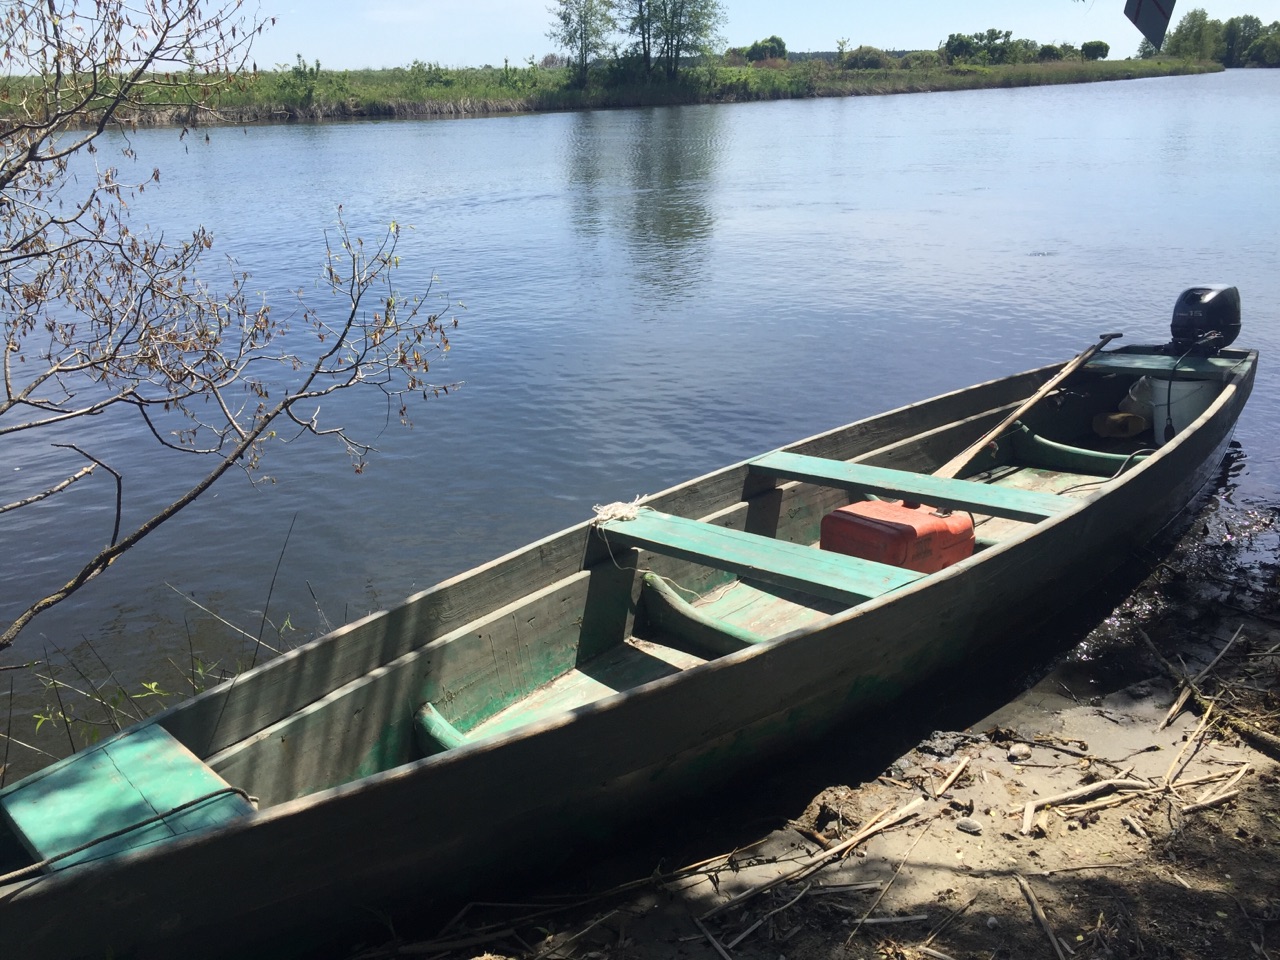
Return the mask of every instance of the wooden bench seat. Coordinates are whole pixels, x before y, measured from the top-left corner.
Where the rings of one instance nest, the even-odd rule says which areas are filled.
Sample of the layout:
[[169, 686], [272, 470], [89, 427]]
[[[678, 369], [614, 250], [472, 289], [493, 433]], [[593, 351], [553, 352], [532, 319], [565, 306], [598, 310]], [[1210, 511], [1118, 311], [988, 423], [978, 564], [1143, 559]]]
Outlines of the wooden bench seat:
[[1241, 364], [1248, 360], [1248, 356], [1188, 356], [1180, 357], [1158, 354], [1125, 353], [1117, 351], [1095, 354], [1085, 365], [1085, 369], [1092, 372], [1130, 375], [1135, 377], [1148, 375], [1166, 379], [1190, 379], [1227, 380]]
[[923, 502], [932, 506], [956, 510], [968, 510], [990, 516], [1033, 522], [1053, 516], [1071, 507], [1077, 502], [1060, 496], [957, 479], [946, 478], [785, 452], [777, 451], [752, 460], [749, 465], [752, 471], [783, 478], [869, 494]]
[[0, 809], [36, 861], [61, 857], [51, 868], [59, 869], [230, 821], [253, 812], [249, 803], [189, 750], [156, 723], [131, 729], [55, 764], [0, 796]]
[[752, 579], [851, 605], [870, 599], [920, 579], [923, 574], [814, 548], [650, 510], [642, 510], [635, 520], [609, 520], [598, 527], [607, 542], [645, 549], [734, 573], [743, 578]]

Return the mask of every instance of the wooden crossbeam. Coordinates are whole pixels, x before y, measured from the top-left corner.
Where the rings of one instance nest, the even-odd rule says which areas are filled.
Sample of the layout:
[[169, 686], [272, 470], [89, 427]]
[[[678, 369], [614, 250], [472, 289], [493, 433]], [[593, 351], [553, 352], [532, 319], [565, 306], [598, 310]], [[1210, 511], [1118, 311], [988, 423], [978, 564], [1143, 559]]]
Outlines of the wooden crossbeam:
[[611, 520], [599, 526], [608, 543], [620, 543], [726, 570], [745, 578], [757, 580], [843, 603], [855, 604], [906, 585], [924, 576], [917, 572], [654, 511], [643, 509], [635, 520]]
[[1138, 354], [1118, 352], [1098, 353], [1087, 362], [1085, 369], [1092, 372], [1121, 374], [1135, 376], [1152, 375], [1169, 379], [1195, 378], [1217, 380], [1226, 380], [1248, 357], [1209, 357], [1185, 356], [1180, 358], [1156, 354]]
[[917, 501], [941, 508], [967, 510], [991, 516], [1034, 522], [1056, 515], [1078, 502], [1060, 496], [957, 479], [939, 477], [779, 451], [774, 451], [750, 462], [750, 470], [779, 477], [876, 495]]

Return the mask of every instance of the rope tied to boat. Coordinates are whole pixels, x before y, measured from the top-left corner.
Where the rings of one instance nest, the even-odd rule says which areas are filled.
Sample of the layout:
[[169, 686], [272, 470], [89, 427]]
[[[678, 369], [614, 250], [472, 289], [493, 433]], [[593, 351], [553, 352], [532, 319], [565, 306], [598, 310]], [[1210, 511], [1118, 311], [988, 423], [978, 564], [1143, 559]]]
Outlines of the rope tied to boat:
[[619, 501], [604, 505], [595, 505], [593, 509], [595, 516], [594, 524], [598, 526], [604, 523], [615, 520], [626, 521], [637, 519], [641, 510], [640, 501], [644, 498], [639, 495], [629, 502]]
[[[642, 495], [638, 495], [630, 502], [619, 501], [604, 505], [595, 505], [593, 509], [595, 516], [593, 524], [607, 545], [608, 537], [602, 525], [610, 521], [629, 521], [637, 519], [642, 510], [651, 510], [652, 508], [641, 505]], [[637, 568], [636, 573], [646, 577], [654, 577], [668, 584], [675, 589], [694, 598], [699, 594], [695, 591], [684, 587], [672, 579], [647, 568]], [[610, 544], [609, 557], [615, 568], [620, 570], [624, 569], [615, 556]], [[730, 585], [726, 584], [721, 589]]]

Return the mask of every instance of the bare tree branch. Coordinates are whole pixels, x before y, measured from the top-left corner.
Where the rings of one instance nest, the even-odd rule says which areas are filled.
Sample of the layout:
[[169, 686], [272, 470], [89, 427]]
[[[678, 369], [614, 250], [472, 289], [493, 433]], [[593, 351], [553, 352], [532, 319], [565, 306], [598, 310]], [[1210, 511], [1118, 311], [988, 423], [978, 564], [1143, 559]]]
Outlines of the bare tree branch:
[[[427, 381], [430, 364], [449, 351], [450, 303], [430, 286], [417, 297], [402, 297], [392, 284], [401, 230], [394, 222], [370, 245], [351, 233], [340, 214], [327, 242], [323, 285], [332, 299], [282, 316], [249, 296], [249, 277], [233, 265], [221, 285], [212, 285], [201, 269], [214, 237], [201, 226], [176, 242], [132, 227], [128, 202], [160, 180], [160, 172], [131, 184], [102, 155], [107, 130], [127, 131], [146, 110], [181, 108], [194, 118], [222, 90], [244, 81], [249, 46], [265, 23], [243, 17], [239, 0], [23, 0], [0, 6], [0, 64], [0, 223], [0, 446], [45, 437], [93, 463], [1, 508], [0, 514], [56, 496], [100, 465], [116, 480], [115, 524], [110, 542], [92, 553], [65, 584], [32, 601], [0, 634], [0, 651], [9, 646], [34, 617], [63, 601], [196, 500], [233, 466], [253, 474], [282, 422], [295, 424], [301, 435], [337, 438], [358, 472], [372, 447], [351, 425], [325, 420], [325, 400], [352, 387], [373, 389], [396, 402], [401, 423], [410, 424], [409, 403], [450, 390]], [[97, 432], [78, 427], [106, 414], [115, 422], [137, 418], [133, 437], [151, 437], [161, 452], [213, 457], [209, 471], [184, 493], [123, 534], [124, 474], [106, 465], [123, 461]], [[124, 162], [137, 159], [127, 135], [118, 149]], [[76, 156], [92, 158], [92, 175], [84, 177], [84, 164], [70, 165]]]
[[95, 468], [94, 464], [85, 467], [51, 487], [45, 490], [21, 500], [12, 502], [8, 504], [0, 505], [0, 514], [33, 504], [61, 492], [75, 482], [91, 474]]

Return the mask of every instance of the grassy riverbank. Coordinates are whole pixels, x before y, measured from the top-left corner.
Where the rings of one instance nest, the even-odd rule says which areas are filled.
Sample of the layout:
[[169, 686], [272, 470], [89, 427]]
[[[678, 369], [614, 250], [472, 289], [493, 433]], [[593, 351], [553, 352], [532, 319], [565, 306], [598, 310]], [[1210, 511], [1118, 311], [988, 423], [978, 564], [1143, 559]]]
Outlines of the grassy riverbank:
[[[582, 109], [911, 93], [1120, 80], [1221, 71], [1221, 65], [1168, 60], [1082, 61], [985, 66], [940, 64], [882, 69], [843, 69], [825, 59], [768, 62], [761, 66], [729, 66], [713, 63], [688, 68], [673, 82], [631, 82], [611, 70], [603, 70], [586, 90], [572, 87], [568, 70], [533, 65], [452, 69], [416, 62], [411, 66], [377, 70], [329, 71], [300, 60], [291, 68], [261, 73], [222, 92], [213, 104], [216, 118], [226, 122], [245, 122], [347, 119], [366, 117], [453, 117]], [[159, 108], [138, 117], [141, 122], [209, 122], [190, 112]]]

